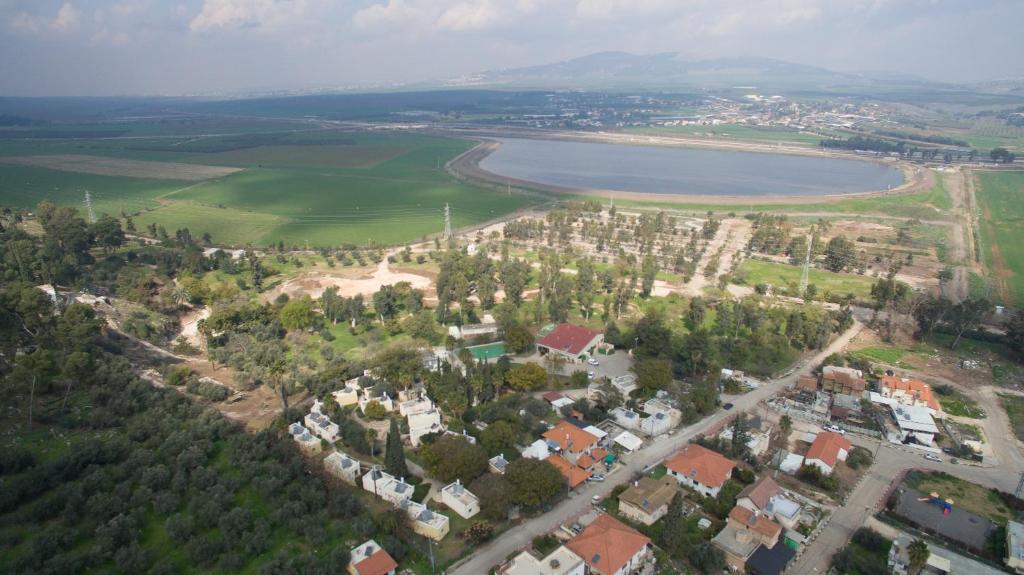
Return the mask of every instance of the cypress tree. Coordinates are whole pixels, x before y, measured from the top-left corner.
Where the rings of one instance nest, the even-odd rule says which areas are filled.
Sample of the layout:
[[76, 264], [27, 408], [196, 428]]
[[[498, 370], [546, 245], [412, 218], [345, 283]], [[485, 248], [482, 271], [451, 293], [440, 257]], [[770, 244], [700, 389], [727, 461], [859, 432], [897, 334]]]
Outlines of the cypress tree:
[[406, 477], [409, 475], [404, 454], [402, 447], [401, 437], [397, 419], [392, 418], [388, 435], [386, 441], [385, 468], [387, 472], [397, 478]]

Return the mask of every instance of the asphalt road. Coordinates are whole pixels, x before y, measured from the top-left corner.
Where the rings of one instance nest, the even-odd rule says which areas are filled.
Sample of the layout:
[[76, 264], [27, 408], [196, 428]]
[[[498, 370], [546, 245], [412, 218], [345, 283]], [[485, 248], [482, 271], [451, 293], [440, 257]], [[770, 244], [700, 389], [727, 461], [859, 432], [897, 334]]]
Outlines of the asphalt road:
[[801, 362], [791, 374], [770, 382], [734, 400], [734, 407], [729, 411], [719, 411], [687, 427], [678, 429], [673, 436], [662, 436], [660, 440], [633, 454], [626, 456], [626, 463], [607, 476], [606, 482], [591, 483], [573, 493], [549, 512], [526, 521], [501, 534], [498, 538], [481, 547], [471, 556], [448, 571], [452, 575], [478, 575], [503, 562], [511, 555], [529, 544], [534, 537], [554, 530], [569, 520], [583, 514], [590, 508], [593, 496], [607, 497], [616, 486], [627, 481], [647, 467], [659, 462], [684, 446], [692, 439], [706, 430], [713, 428], [736, 412], [752, 410], [763, 400], [794, 384], [804, 366], [815, 366], [833, 353], [842, 350], [863, 327], [858, 321], [826, 348], [807, 361]]

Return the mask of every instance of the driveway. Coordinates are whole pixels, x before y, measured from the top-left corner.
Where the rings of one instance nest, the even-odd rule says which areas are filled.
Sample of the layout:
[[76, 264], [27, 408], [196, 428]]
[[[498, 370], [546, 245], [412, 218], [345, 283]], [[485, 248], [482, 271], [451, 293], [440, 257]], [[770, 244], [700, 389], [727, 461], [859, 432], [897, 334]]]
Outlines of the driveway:
[[[452, 575], [478, 575], [505, 561], [510, 555], [527, 546], [534, 537], [554, 530], [571, 518], [581, 515], [590, 508], [592, 496], [607, 497], [617, 485], [630, 480], [634, 475], [659, 462], [683, 447], [692, 439], [706, 430], [720, 425], [735, 412], [753, 410], [760, 402], [796, 383], [799, 373], [795, 371], [788, 376], [765, 383], [760, 388], [735, 399], [733, 409], [729, 411], [718, 411], [687, 427], [679, 429], [673, 436], [662, 436], [647, 447], [626, 457], [622, 466], [608, 474], [605, 482], [589, 484], [573, 493], [549, 512], [526, 521], [504, 533], [498, 538], [481, 547], [471, 556], [448, 571]], [[833, 353], [844, 348], [863, 327], [858, 321], [853, 326], [822, 351], [803, 365], [816, 365]]]

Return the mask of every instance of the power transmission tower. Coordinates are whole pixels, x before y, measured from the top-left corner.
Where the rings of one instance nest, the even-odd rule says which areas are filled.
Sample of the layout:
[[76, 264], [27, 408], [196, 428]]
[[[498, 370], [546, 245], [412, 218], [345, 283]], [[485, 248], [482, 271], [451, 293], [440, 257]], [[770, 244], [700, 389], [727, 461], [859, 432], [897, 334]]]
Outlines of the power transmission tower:
[[86, 207], [87, 216], [89, 223], [95, 223], [97, 220], [94, 209], [92, 203], [90, 191], [86, 190], [85, 195], [84, 203]]
[[451, 217], [450, 208], [447, 202], [444, 209], [444, 231], [443, 238], [446, 240], [451, 240], [453, 236], [451, 224]]
[[806, 253], [799, 288], [799, 295], [801, 298], [807, 289], [809, 280], [809, 271], [812, 242], [812, 237], [809, 233], [807, 237]]

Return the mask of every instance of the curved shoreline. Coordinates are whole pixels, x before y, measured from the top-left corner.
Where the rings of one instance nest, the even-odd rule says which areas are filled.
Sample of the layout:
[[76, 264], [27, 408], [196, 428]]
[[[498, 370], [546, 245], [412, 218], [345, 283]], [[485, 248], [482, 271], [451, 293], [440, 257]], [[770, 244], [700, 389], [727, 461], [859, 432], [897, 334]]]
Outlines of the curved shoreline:
[[[744, 204], [762, 203], [773, 204], [816, 203], [830, 203], [846, 199], [910, 194], [930, 188], [932, 184], [931, 171], [902, 161], [887, 159], [867, 158], [853, 154], [828, 152], [810, 153], [808, 149], [796, 154], [797, 148], [790, 146], [780, 153], [781, 148], [772, 148], [754, 143], [751, 148], [735, 145], [701, 147], [727, 150], [796, 155], [877, 162], [899, 168], [904, 175], [904, 183], [894, 189], [809, 196], [803, 195], [728, 196], [718, 195], [667, 194], [635, 192], [594, 188], [575, 188], [548, 184], [501, 175], [481, 168], [479, 163], [501, 145], [492, 135], [464, 136], [479, 143], [445, 164], [446, 170], [457, 178], [491, 185], [512, 186], [521, 189], [560, 194], [605, 197], [616, 197], [628, 200], [653, 201], [669, 203]], [[580, 137], [575, 133], [534, 135], [520, 134], [511, 137], [526, 139], [551, 139], [622, 144], [627, 143], [603, 133], [598, 137]], [[660, 145], [649, 142], [632, 142], [636, 145]], [[682, 142], [674, 145], [688, 147]], [[674, 144], [667, 143], [661, 145], [670, 146]]]

